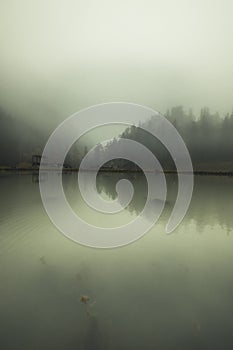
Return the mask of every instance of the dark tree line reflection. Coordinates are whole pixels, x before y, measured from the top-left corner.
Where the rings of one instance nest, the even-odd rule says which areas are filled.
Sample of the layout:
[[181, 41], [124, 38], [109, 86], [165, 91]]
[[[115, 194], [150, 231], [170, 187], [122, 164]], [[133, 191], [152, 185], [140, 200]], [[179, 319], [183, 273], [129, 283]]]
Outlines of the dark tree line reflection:
[[[193, 196], [190, 206], [184, 219], [184, 223], [190, 223], [192, 219], [195, 222], [198, 232], [202, 232], [206, 226], [214, 227], [215, 225], [219, 225], [229, 233], [233, 228], [232, 206], [231, 206], [233, 194], [233, 181], [232, 177], [204, 176], [195, 176]], [[126, 209], [132, 214], [137, 215], [141, 212], [146, 202], [147, 190], [147, 185], [145, 176], [141, 173], [130, 175], [132, 174], [118, 173], [109, 175], [102, 173], [97, 177], [97, 189], [99, 193], [103, 192], [109, 196], [109, 198], [114, 199], [117, 197], [116, 188], [116, 183], [121, 179], [127, 177], [131, 182], [134, 187], [134, 197]], [[168, 193], [162, 217], [165, 221], [167, 221], [175, 202], [177, 194], [177, 175], [167, 175], [167, 185]], [[159, 198], [155, 198], [150, 201], [150, 210], [148, 220], [153, 220], [153, 216], [155, 211], [156, 205]]]

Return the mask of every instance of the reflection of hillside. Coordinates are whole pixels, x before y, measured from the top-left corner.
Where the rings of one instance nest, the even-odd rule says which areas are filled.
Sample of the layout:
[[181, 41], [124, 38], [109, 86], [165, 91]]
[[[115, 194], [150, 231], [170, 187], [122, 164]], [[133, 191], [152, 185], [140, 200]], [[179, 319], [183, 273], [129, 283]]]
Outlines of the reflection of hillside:
[[[123, 173], [113, 173], [110, 175], [101, 173], [98, 178], [97, 185], [97, 189], [99, 193], [103, 192], [108, 195], [112, 199], [116, 199], [117, 195], [116, 190], [116, 183], [121, 179], [125, 178], [130, 181], [134, 188], [134, 193], [133, 198], [127, 208], [128, 211], [133, 214], [139, 215], [143, 209], [145, 205], [147, 197], [147, 183], [144, 174], [140, 173], [129, 174]], [[153, 221], [154, 217], [154, 213], [156, 212], [157, 208], [161, 203], [160, 197], [151, 199], [148, 203], [147, 211], [145, 214], [145, 218], [150, 221]], [[167, 198], [165, 205], [165, 210], [169, 210], [170, 207], [176, 192], [176, 175], [172, 175], [168, 184], [169, 192], [170, 194]]]
[[103, 173], [98, 176], [97, 185], [97, 189], [99, 193], [103, 192], [108, 195], [112, 200], [116, 199], [117, 195], [116, 189], [116, 185], [119, 180], [126, 178], [131, 182], [134, 188], [134, 194], [133, 198], [131, 202], [127, 208], [129, 212], [134, 212], [137, 214], [139, 214], [143, 208], [146, 200], [147, 190], [147, 185], [145, 177], [143, 174], [133, 174], [117, 173], [105, 174]]
[[207, 225], [213, 226], [217, 224], [229, 231], [233, 228], [232, 206], [233, 190], [233, 179], [229, 177], [206, 176], [196, 176], [195, 179], [195, 186], [192, 200], [188, 214], [187, 214], [190, 218], [194, 219], [200, 230]]
[[[192, 218], [195, 222], [200, 232], [206, 225], [213, 226], [218, 224], [229, 231], [233, 228], [232, 203], [233, 193], [233, 179], [229, 177], [207, 176], [195, 176], [195, 182], [193, 195], [190, 207], [184, 220], [189, 223]], [[116, 190], [116, 183], [121, 179], [127, 177], [131, 182], [134, 187], [134, 195], [132, 200], [127, 209], [130, 213], [140, 214], [145, 204], [147, 193], [147, 186], [145, 176], [142, 174], [123, 174], [102, 174], [98, 176], [97, 185], [97, 189], [99, 193], [103, 192], [108, 195], [110, 199], [115, 199], [117, 195]], [[165, 216], [171, 211], [174, 205], [176, 198], [177, 185], [175, 176], [169, 175], [167, 179], [168, 194], [164, 212]], [[153, 211], [155, 211], [159, 198], [156, 198], [150, 202], [150, 217], [153, 218]]]

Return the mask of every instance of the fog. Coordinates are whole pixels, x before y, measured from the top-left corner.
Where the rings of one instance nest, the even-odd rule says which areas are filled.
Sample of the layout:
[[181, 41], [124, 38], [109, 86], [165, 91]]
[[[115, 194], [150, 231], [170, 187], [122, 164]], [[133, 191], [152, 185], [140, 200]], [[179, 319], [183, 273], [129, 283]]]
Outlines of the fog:
[[233, 4], [231, 0], [218, 0], [214, 2], [207, 0], [152, 0], [139, 1], [85, 0], [40, 0], [2, 0], [0, 4], [0, 35], [1, 53], [0, 74], [1, 78], [0, 95], [0, 106], [18, 118], [23, 119], [41, 129], [51, 130], [66, 117], [80, 109], [97, 103], [113, 101], [128, 101], [146, 105], [163, 113], [168, 108], [181, 104], [186, 108], [192, 107], [196, 113], [206, 104], [213, 113], [217, 111], [224, 115], [232, 109], [233, 71], [233, 23], [232, 18]]

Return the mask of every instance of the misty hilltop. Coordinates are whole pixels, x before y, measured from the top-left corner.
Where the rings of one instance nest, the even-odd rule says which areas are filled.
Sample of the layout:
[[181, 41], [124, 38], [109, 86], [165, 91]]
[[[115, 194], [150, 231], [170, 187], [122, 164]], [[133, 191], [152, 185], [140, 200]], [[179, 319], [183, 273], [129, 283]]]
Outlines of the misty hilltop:
[[[233, 140], [232, 136], [233, 128], [233, 112], [227, 115], [221, 119], [218, 113], [211, 114], [207, 107], [201, 109], [199, 116], [195, 116], [190, 108], [187, 114], [181, 106], [176, 106], [166, 112], [165, 116], [177, 129], [182, 137], [189, 151], [195, 171], [233, 171]], [[95, 156], [100, 157], [105, 153], [114, 154], [114, 149], [121, 146], [121, 139], [124, 138], [134, 140], [146, 146], [158, 159], [165, 170], [170, 171], [175, 171], [175, 166], [174, 161], [164, 145], [151, 134], [136, 126], [129, 127], [121, 134], [119, 139], [115, 139], [105, 147], [98, 146]], [[108, 162], [107, 166], [119, 169], [138, 169], [136, 165], [124, 159], [119, 159]], [[157, 123], [156, 118], [152, 116], [151, 119], [141, 123], [141, 126], [146, 128], [152, 131], [156, 131]]]

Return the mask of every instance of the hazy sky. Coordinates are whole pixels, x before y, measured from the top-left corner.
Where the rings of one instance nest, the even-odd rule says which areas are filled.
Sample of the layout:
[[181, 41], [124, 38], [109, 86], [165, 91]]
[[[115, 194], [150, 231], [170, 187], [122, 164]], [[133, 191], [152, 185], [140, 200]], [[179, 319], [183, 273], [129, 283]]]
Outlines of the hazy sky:
[[1, 78], [0, 95], [0, 105], [20, 116], [25, 116], [28, 120], [45, 125], [56, 124], [81, 108], [98, 103], [112, 101], [128, 101], [146, 105], [163, 112], [169, 107], [180, 104], [198, 111], [200, 107], [207, 105], [213, 112], [217, 110], [223, 113], [232, 110], [233, 102], [233, 0], [227, 0], [120, 0], [116, 1], [105, 0], [0, 0], [0, 45], [1, 50], [0, 73]]

